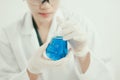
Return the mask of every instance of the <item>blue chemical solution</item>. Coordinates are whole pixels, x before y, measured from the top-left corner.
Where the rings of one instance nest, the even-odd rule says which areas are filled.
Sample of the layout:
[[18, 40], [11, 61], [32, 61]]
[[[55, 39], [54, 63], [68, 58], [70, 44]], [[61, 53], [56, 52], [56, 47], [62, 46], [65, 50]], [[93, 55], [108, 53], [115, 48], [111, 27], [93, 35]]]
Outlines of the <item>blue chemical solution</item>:
[[48, 58], [55, 61], [65, 57], [66, 56], [68, 52], [67, 41], [63, 40], [63, 37], [61, 36], [55, 36], [57, 37], [53, 37], [53, 38], [49, 44], [48, 45], [46, 49], [46, 54]]

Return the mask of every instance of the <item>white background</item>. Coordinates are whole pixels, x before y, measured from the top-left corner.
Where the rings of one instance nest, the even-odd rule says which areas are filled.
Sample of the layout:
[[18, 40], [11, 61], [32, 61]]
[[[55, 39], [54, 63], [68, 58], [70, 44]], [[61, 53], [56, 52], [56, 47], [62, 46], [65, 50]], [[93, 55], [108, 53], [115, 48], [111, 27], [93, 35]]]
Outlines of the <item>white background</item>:
[[[86, 16], [93, 22], [97, 32], [99, 36], [98, 36], [100, 40], [97, 41], [97, 48], [95, 49], [99, 50], [99, 53], [97, 53], [97, 56], [101, 57], [107, 62], [109, 62], [108, 66], [110, 67], [112, 75], [113, 75], [115, 80], [120, 80], [120, 58], [119, 60], [120, 56], [120, 35], [119, 37], [120, 31], [120, 0], [64, 0], [64, 5], [66, 5], [66, 7], [72, 10], [74, 10], [74, 12], [81, 13]], [[25, 5], [25, 3], [20, 0], [0, 0], [0, 27], [3, 27], [8, 25], [19, 18], [24, 11], [26, 10]]]

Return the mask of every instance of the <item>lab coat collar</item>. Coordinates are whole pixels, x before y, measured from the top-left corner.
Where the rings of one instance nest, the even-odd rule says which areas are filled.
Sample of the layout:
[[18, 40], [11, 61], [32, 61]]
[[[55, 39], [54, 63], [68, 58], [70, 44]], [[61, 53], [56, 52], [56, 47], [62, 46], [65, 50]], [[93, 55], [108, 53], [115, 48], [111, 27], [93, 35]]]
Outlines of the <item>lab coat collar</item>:
[[[32, 35], [35, 31], [33, 25], [32, 18], [32, 14], [30, 12], [25, 14], [23, 19], [22, 22], [22, 29], [21, 33], [24, 35]], [[54, 36], [57, 26], [57, 20], [56, 19], [59, 15], [59, 17], [63, 18], [63, 15], [61, 11], [59, 10], [58, 9], [53, 18], [53, 20], [48, 34], [47, 40], [48, 42], [51, 38], [52, 37]]]
[[21, 21], [22, 26], [21, 33], [24, 35], [30, 35], [34, 28], [33, 28], [32, 15], [31, 14], [27, 12], [26, 14], [25, 12], [25, 16], [24, 14], [22, 21], [21, 19], [22, 23]]

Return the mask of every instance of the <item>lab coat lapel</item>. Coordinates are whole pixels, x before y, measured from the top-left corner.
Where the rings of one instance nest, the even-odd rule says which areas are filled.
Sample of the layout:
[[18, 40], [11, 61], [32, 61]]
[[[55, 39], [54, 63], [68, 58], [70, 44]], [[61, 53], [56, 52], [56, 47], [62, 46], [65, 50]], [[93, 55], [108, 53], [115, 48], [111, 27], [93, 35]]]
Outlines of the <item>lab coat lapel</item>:
[[22, 34], [22, 38], [27, 39], [24, 41], [28, 41], [26, 42], [30, 44], [26, 47], [30, 50], [30, 51], [35, 53], [36, 51], [39, 47], [39, 45], [36, 33], [34, 29], [32, 19], [32, 15], [29, 13], [27, 13], [25, 17], [24, 24], [24, 25], [21, 32]]
[[22, 38], [24, 38], [28, 40], [28, 44], [29, 43], [32, 45], [27, 47], [27, 48], [34, 51], [33, 52], [35, 52], [35, 50], [39, 47], [36, 36], [35, 32], [33, 28], [31, 16], [31, 14], [25, 14], [24, 18], [22, 19], [24, 20], [20, 20], [22, 21], [17, 23], [19, 24], [14, 25], [15, 27], [8, 28], [6, 32], [9, 32], [7, 33], [10, 41], [13, 52], [13, 53], [15, 56], [17, 62], [20, 69], [21, 70], [25, 69], [27, 66], [28, 62], [25, 56], [26, 53], [25, 52], [23, 48], [23, 45]]
[[[13, 28], [7, 29], [8, 31], [6, 31], [8, 35], [8, 38], [9, 38], [10, 44], [11, 46], [13, 51], [13, 53], [15, 55], [16, 61], [20, 69], [20, 70], [23, 70], [27, 66], [26, 64], [27, 64], [27, 62], [24, 55], [25, 53], [24, 52], [21, 44], [22, 42], [21, 42], [21, 37], [20, 37], [20, 34], [17, 32], [18, 30], [16, 29], [16, 27], [12, 27]], [[18, 26], [17, 26], [18, 27]]]

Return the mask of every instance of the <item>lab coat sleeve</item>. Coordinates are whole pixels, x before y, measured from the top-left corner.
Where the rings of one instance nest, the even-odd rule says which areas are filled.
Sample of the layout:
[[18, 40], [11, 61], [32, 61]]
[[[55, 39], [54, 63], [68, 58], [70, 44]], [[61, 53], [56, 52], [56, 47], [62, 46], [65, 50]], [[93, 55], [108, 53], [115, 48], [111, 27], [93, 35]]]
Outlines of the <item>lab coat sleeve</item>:
[[95, 52], [94, 51], [96, 44], [95, 43], [97, 34], [96, 36], [95, 31], [95, 29], [93, 25], [90, 21], [91, 20], [86, 19], [88, 18], [83, 18], [81, 19], [80, 20], [80, 29], [83, 31], [87, 32], [88, 38], [88, 44], [90, 51], [90, 63], [88, 68], [86, 72], [84, 73], [82, 73], [80, 68], [80, 64], [75, 60], [76, 66], [75, 64], [76, 68], [77, 69], [75, 69], [78, 76], [80, 80], [112, 80], [109, 70], [106, 65], [102, 60], [95, 56]]
[[8, 40], [6, 35], [2, 29], [0, 29], [0, 80], [30, 80], [26, 71], [26, 69], [22, 71], [20, 71], [20, 70], [17, 63], [15, 58], [13, 54], [11, 53], [13, 53], [11, 47], [10, 46], [12, 45], [9, 44], [9, 40]]
[[77, 75], [78, 76], [80, 80], [112, 80], [112, 76], [111, 78], [110, 73], [108, 69], [105, 65], [105, 63], [104, 63], [100, 60], [95, 57], [96, 56], [91, 55], [90, 59], [90, 63], [88, 68], [86, 72], [84, 73], [82, 73], [80, 67], [80, 63], [79, 65], [77, 61], [76, 60], [77, 64], [76, 63], [75, 68]]

